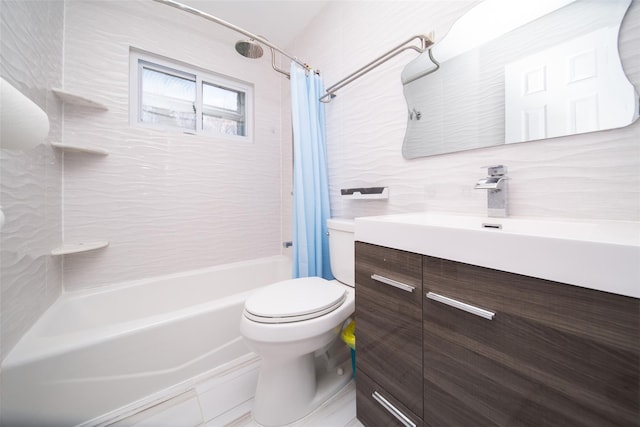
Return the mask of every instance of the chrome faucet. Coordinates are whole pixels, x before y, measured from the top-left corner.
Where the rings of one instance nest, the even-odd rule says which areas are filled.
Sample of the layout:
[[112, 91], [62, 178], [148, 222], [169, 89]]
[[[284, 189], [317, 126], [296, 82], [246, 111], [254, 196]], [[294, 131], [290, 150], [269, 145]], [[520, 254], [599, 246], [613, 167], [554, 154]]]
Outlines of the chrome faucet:
[[500, 165], [496, 165], [492, 166], [485, 166], [488, 170], [488, 176], [479, 180], [475, 185], [474, 189], [484, 189], [488, 190], [488, 217], [506, 217], [508, 214], [508, 192], [507, 181], [508, 179], [506, 175], [507, 170], [506, 166]]

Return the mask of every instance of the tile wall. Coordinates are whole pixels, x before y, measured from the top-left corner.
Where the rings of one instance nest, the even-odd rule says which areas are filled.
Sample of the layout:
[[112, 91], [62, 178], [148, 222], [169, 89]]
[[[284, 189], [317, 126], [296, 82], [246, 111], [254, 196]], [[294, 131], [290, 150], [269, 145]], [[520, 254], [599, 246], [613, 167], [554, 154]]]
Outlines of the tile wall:
[[[64, 173], [64, 236], [67, 241], [110, 240], [108, 249], [65, 257], [64, 287], [70, 290], [93, 287], [126, 280], [281, 254], [281, 180], [281, 85], [289, 82], [271, 70], [269, 54], [258, 60], [243, 58], [234, 51], [237, 34], [200, 18], [161, 4], [145, 1], [86, 1], [66, 3], [65, 65], [64, 87], [97, 99], [109, 108], [109, 112], [89, 112], [85, 109], [66, 109], [64, 139], [66, 143], [89, 144], [109, 151], [109, 157], [99, 157], [82, 154], [66, 154]], [[252, 83], [255, 87], [255, 140], [251, 144], [217, 138], [143, 129], [129, 124], [129, 47], [139, 49]]]
[[62, 132], [62, 104], [49, 90], [62, 84], [62, 66], [64, 7], [62, 1], [32, 2], [3, 0], [0, 6], [0, 75], [45, 111], [49, 117], [50, 131], [46, 142], [26, 151], [0, 149], [0, 205], [7, 219], [0, 234], [0, 361], [19, 339], [55, 299], [62, 290], [62, 262], [60, 258], [50, 256], [50, 251], [61, 243], [62, 235], [62, 154], [49, 145], [47, 141], [60, 141]]
[[[108, 156], [58, 151], [46, 143], [26, 153], [1, 150], [1, 204], [7, 220], [1, 235], [0, 257], [2, 304], [2, 359], [61, 291], [95, 287], [130, 280], [278, 254], [282, 253], [283, 205], [289, 203], [290, 188], [283, 191], [282, 126], [290, 126], [282, 114], [282, 90], [289, 82], [271, 70], [269, 54], [257, 61], [238, 56], [233, 47], [239, 35], [197, 17], [148, 0], [120, 1], [3, 1], [0, 11], [2, 22], [0, 69], [2, 76], [41, 106], [49, 115], [52, 127], [48, 140], [95, 147], [109, 152]], [[239, 143], [224, 139], [155, 131], [129, 125], [129, 51], [132, 47], [245, 81], [254, 85], [254, 143]], [[51, 93], [52, 87], [60, 87], [106, 105], [108, 112], [64, 104]], [[108, 239], [109, 248], [55, 258], [49, 252], [62, 243], [82, 243]]]
[[[339, 91], [336, 99], [326, 106], [332, 216], [351, 217], [421, 211], [434, 211], [481, 215], [486, 213], [486, 193], [472, 190], [474, 182], [485, 175], [484, 165], [505, 164], [509, 168], [511, 213], [515, 216], [620, 220], [640, 220], [640, 121], [625, 128], [535, 142], [475, 150], [412, 160], [403, 159], [401, 152], [407, 114], [399, 76], [404, 66], [415, 57], [415, 53], [406, 52]], [[325, 85], [329, 86], [413, 35], [435, 31], [436, 39], [443, 37], [456, 19], [477, 2], [472, 1], [364, 2], [334, 2], [320, 14], [290, 49], [322, 72]], [[624, 21], [620, 36], [619, 48], [625, 70], [636, 90], [640, 89], [640, 3], [633, 1]], [[340, 187], [389, 186], [391, 195], [388, 201], [340, 200]]]

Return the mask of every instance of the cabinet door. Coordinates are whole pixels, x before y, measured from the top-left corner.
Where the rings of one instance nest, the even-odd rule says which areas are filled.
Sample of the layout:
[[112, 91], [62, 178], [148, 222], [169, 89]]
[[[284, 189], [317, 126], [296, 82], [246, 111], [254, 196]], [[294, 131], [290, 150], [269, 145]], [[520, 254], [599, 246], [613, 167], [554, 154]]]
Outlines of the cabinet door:
[[422, 286], [422, 255], [356, 242], [356, 368], [370, 377], [388, 394], [403, 404], [416, 415], [422, 417]]
[[[425, 299], [423, 307], [424, 321], [424, 423], [433, 426], [594, 426], [640, 426], [639, 399], [640, 334], [639, 325], [640, 304], [638, 299], [616, 295], [429, 257], [425, 257], [423, 273]], [[476, 315], [494, 311], [493, 319]], [[440, 296], [455, 300], [451, 306]]]

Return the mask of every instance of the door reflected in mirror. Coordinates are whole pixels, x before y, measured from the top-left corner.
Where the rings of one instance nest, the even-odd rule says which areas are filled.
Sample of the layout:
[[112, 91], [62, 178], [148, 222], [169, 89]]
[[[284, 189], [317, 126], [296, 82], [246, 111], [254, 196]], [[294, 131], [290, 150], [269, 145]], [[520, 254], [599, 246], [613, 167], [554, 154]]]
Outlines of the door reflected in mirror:
[[[403, 146], [403, 155], [408, 159], [498, 145], [537, 140], [627, 126], [638, 118], [638, 95], [624, 73], [618, 51], [618, 37], [621, 23], [632, 0], [548, 0], [536, 2], [515, 2], [511, 0], [488, 0], [475, 7], [457, 21], [446, 36], [434, 46], [431, 53], [440, 64], [440, 69], [431, 73], [432, 64], [426, 52], [407, 65], [402, 75], [408, 110], [408, 124]], [[504, 34], [494, 32], [502, 25]], [[510, 11], [519, 15], [512, 17]]]

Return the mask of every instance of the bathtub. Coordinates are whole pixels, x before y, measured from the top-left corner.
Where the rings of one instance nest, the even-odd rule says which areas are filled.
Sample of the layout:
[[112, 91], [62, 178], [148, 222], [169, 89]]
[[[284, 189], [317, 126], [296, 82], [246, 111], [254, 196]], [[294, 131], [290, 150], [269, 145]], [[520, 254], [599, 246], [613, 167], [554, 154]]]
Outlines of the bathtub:
[[0, 424], [9, 426], [20, 425], [72, 426], [81, 424], [168, 388], [252, 354], [240, 336], [239, 322], [245, 300], [256, 288], [291, 277], [290, 262], [284, 255], [130, 282], [92, 290], [63, 293], [25, 335], [2, 363]]

